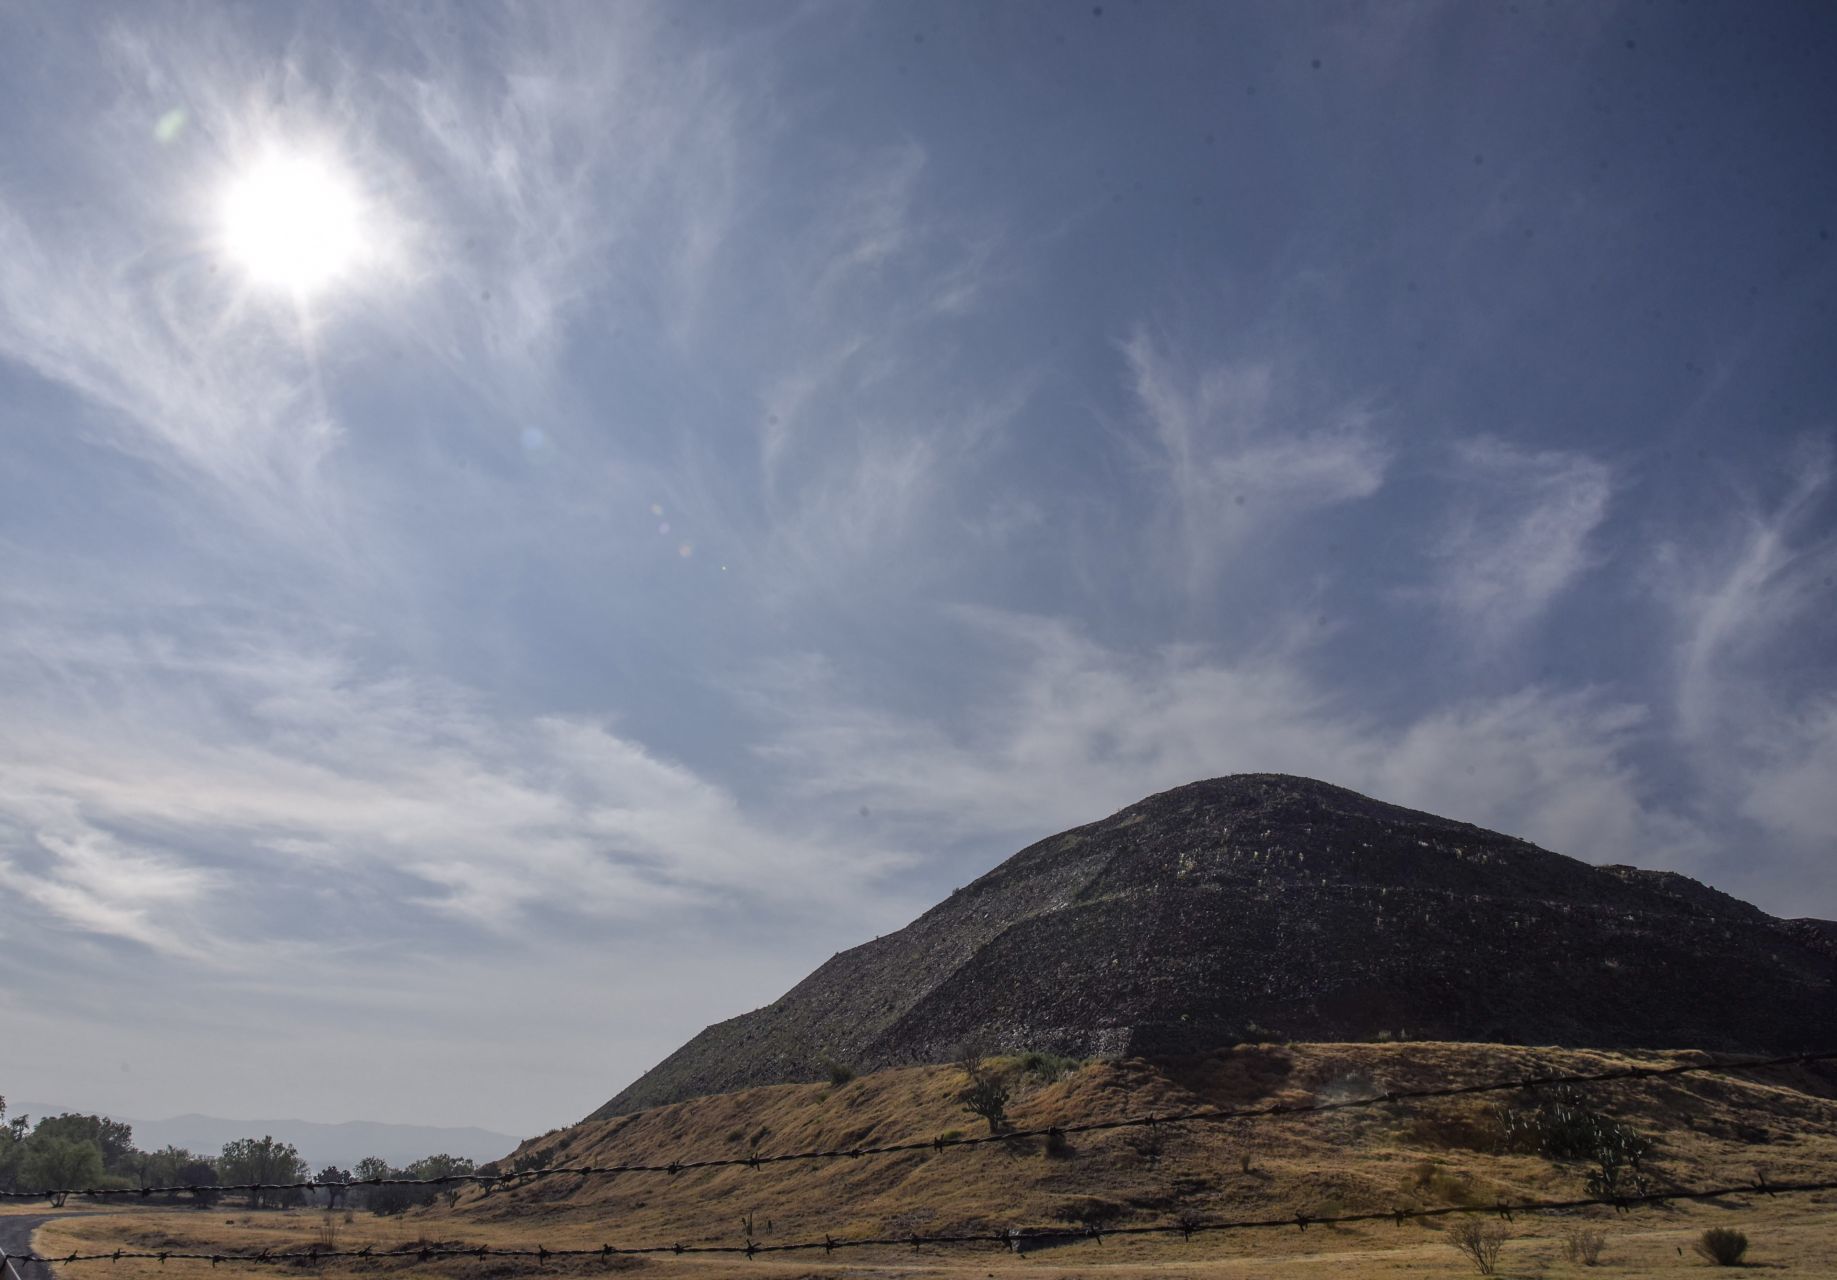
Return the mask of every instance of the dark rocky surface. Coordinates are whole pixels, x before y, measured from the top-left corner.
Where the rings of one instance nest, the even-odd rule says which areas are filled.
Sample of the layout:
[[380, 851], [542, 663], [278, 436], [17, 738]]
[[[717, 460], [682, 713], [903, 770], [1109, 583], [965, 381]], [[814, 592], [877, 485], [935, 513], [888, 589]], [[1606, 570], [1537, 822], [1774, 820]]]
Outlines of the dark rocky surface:
[[752, 1085], [824, 1079], [826, 1058], [862, 1070], [949, 1059], [965, 1041], [995, 1052], [1035, 1049], [1080, 1057], [1193, 1053], [1245, 1040], [1363, 1040], [1379, 1036], [1610, 1048], [1660, 1047], [1769, 1052], [1830, 1047], [1837, 1038], [1837, 923], [1781, 920], [1677, 873], [1592, 865], [1471, 825], [1389, 805], [1328, 784], [1283, 775], [1241, 775], [1184, 786], [1025, 849], [899, 931], [835, 956], [774, 1004], [708, 1028], [597, 1111], [594, 1119]]

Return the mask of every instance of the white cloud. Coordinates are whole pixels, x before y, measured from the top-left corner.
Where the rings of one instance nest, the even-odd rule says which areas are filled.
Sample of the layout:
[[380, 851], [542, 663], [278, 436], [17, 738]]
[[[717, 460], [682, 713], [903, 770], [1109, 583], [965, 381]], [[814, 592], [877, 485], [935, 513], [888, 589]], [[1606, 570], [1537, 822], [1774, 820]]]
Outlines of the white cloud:
[[[41, 636], [37, 644], [14, 642], [1, 669], [13, 690], [0, 742], [0, 813], [12, 833], [3, 852], [7, 884], [75, 927], [181, 952], [174, 912], [209, 926], [210, 949], [229, 959], [251, 941], [252, 923], [236, 917], [253, 903], [272, 911], [271, 878], [281, 873], [309, 884], [355, 875], [407, 877], [406, 897], [441, 914], [493, 930], [513, 927], [533, 913], [577, 919], [636, 921], [654, 913], [745, 900], [791, 909], [810, 902], [860, 905], [894, 860], [885, 851], [839, 844], [815, 827], [749, 815], [729, 792], [585, 717], [498, 718], [464, 692], [426, 679], [366, 677], [337, 655], [252, 636], [100, 644]], [[48, 639], [58, 654], [51, 682], [25, 679]], [[297, 922], [298, 938], [312, 934], [310, 911]]]
[[1837, 569], [1837, 541], [1820, 518], [1831, 494], [1833, 454], [1824, 442], [1804, 441], [1790, 454], [1791, 480], [1784, 497], [1769, 507], [1749, 499], [1726, 521], [1712, 522], [1694, 545], [1666, 546], [1659, 569], [1660, 593], [1675, 615], [1675, 722], [1698, 786], [1705, 794], [1751, 820], [1783, 854], [1775, 874], [1796, 876], [1802, 886], [1833, 883], [1832, 841], [1836, 818], [1829, 779], [1837, 776], [1837, 707], [1826, 670], [1832, 644], [1837, 642], [1826, 606]]
[[[413, 329], [445, 335], [434, 347], [495, 401], [547, 401], [541, 386], [565, 329], [607, 288], [636, 293], [656, 308], [651, 318], [683, 339], [694, 324], [734, 219], [746, 71], [713, 48], [671, 48], [647, 8], [590, 6], [527, 8], [491, 34], [487, 54], [431, 24], [409, 23], [401, 34], [419, 56], [387, 76], [379, 108], [402, 117], [399, 145], [413, 159], [412, 192], [430, 229], [427, 270], [434, 283], [429, 305], [416, 310]], [[761, 94], [746, 98], [747, 128], [769, 131], [771, 110]]]
[[194, 958], [204, 954], [185, 926], [190, 911], [208, 895], [213, 879], [211, 872], [171, 858], [136, 850], [106, 831], [97, 828], [69, 797], [36, 793], [15, 778], [0, 786], [0, 810], [8, 826], [24, 827], [47, 857], [44, 869], [33, 871], [8, 856], [0, 845], [0, 882], [20, 900], [81, 932], [127, 939], [164, 953]]
[[1785, 498], [1771, 510], [1750, 501], [1736, 515], [1732, 537], [1727, 523], [1711, 524], [1705, 540], [1722, 540], [1706, 549], [1673, 544], [1663, 549], [1660, 590], [1678, 618], [1677, 714], [1682, 732], [1692, 741], [1726, 740], [1768, 695], [1765, 690], [1779, 643], [1791, 640], [1793, 626], [1828, 595], [1829, 578], [1837, 563], [1837, 538], [1811, 532], [1815, 515], [1828, 494], [1834, 469], [1830, 447], [1806, 442], [1793, 456], [1793, 482]]
[[1458, 448], [1455, 480], [1460, 495], [1433, 553], [1441, 570], [1432, 594], [1461, 624], [1490, 642], [1510, 637], [1540, 617], [1555, 599], [1595, 563], [1588, 542], [1606, 515], [1612, 491], [1612, 473], [1605, 464], [1581, 454], [1552, 451], [1524, 452], [1494, 438], [1466, 442]]
[[1390, 455], [1363, 408], [1346, 407], [1309, 417], [1290, 407], [1274, 367], [1259, 362], [1185, 367], [1139, 328], [1123, 347], [1149, 438], [1142, 452], [1148, 469], [1165, 484], [1169, 513], [1162, 531], [1188, 595], [1205, 595], [1228, 562], [1248, 544], [1286, 526], [1313, 510], [1371, 496], [1382, 486]]
[[824, 663], [781, 666], [765, 683], [787, 727], [763, 749], [805, 795], [855, 806], [937, 837], [1041, 836], [1106, 814], [1158, 790], [1232, 772], [1296, 773], [1517, 834], [1578, 858], [1687, 867], [1706, 853], [1706, 841], [1688, 821], [1648, 801], [1634, 758], [1647, 719], [1642, 709], [1591, 692], [1526, 688], [1504, 696], [1470, 699], [1389, 725], [1362, 712], [1308, 675], [1304, 651], [1290, 644], [1229, 660], [1184, 647], [1136, 658], [1103, 648], [1050, 620], [974, 611], [965, 618], [1006, 664], [1005, 690], [960, 722], [875, 711], [849, 701]]
[[1833, 873], [1828, 861], [1837, 850], [1837, 747], [1837, 697], [1823, 697], [1802, 712], [1775, 725], [1775, 736], [1761, 763], [1749, 775], [1746, 795], [1741, 799], [1742, 810], [1755, 822], [1787, 837], [1824, 863], [1827, 878]]

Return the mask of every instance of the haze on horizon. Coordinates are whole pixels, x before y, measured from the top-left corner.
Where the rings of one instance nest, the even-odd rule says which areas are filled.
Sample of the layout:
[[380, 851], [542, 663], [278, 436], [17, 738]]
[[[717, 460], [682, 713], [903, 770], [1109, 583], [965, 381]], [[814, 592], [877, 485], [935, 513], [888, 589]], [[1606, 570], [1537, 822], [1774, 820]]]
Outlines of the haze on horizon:
[[893, 928], [1028, 842], [1186, 781], [1240, 771], [1294, 772], [1514, 834], [1575, 857], [1680, 870], [1782, 915], [1837, 917], [1837, 360], [1837, 169], [1825, 134], [1837, 111], [1837, 14], [1824, 4], [847, 4], [419, 6], [16, 3], [0, 19], [0, 937], [7, 1093], [125, 1115], [291, 1115], [540, 1131], [581, 1117], [706, 1024], [768, 1002], [831, 953]]

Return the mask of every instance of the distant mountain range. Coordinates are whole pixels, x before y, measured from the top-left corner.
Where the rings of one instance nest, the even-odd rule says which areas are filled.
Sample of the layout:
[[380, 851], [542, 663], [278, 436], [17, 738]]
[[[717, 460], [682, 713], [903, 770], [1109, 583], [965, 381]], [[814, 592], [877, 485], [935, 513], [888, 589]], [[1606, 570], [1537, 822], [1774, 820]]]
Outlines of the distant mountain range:
[[594, 1113], [597, 1120], [702, 1095], [826, 1077], [832, 1063], [860, 1071], [950, 1060], [959, 1047], [1106, 1057], [1188, 1055], [1245, 1042], [1419, 1039], [1601, 1048], [1665, 1048], [1789, 1052], [1837, 1044], [1837, 923], [1781, 919], [1676, 873], [1588, 864], [1482, 828], [1395, 806], [1307, 778], [1263, 774], [1222, 778], [1177, 788], [1022, 851], [901, 930], [835, 956], [774, 1004], [708, 1028]]
[[[236, 1120], [196, 1114], [151, 1121], [113, 1116], [132, 1125], [135, 1146], [143, 1150], [157, 1150], [170, 1145], [213, 1156], [227, 1143], [241, 1138], [269, 1136], [293, 1144], [315, 1173], [327, 1164], [346, 1169], [367, 1156], [377, 1156], [399, 1167], [430, 1155], [444, 1153], [484, 1162], [508, 1155], [523, 1139], [475, 1127], [435, 1127], [356, 1121], [332, 1124], [289, 1119]], [[66, 1112], [95, 1113], [97, 1108], [65, 1105], [54, 1106], [8, 1099], [7, 1116], [27, 1115], [34, 1119]]]

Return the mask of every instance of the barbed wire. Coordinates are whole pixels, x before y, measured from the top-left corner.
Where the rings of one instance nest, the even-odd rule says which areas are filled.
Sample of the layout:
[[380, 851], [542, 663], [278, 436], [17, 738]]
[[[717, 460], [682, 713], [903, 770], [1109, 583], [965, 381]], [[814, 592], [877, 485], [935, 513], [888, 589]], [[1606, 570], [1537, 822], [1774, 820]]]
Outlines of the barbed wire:
[[53, 1265], [100, 1262], [185, 1260], [235, 1264], [315, 1263], [332, 1260], [532, 1258], [538, 1260], [670, 1254], [756, 1255], [872, 1248], [940, 1246], [994, 1245], [1020, 1252], [1030, 1243], [1178, 1234], [1185, 1238], [1229, 1232], [1393, 1222], [1399, 1226], [1408, 1221], [1467, 1215], [1495, 1215], [1510, 1221], [1518, 1214], [1551, 1213], [1590, 1207], [1614, 1207], [1619, 1212], [1674, 1201], [1719, 1199], [1736, 1195], [1804, 1194], [1837, 1190], [1837, 1178], [1809, 1181], [1770, 1182], [1763, 1176], [1753, 1181], [1621, 1195], [1495, 1202], [1492, 1206], [1450, 1206], [1322, 1215], [1299, 1213], [1281, 1217], [1214, 1220], [1188, 1216], [1178, 1222], [1104, 1227], [1037, 1226], [950, 1233], [838, 1238], [832, 1235], [778, 1244], [765, 1244], [749, 1238], [742, 1244], [668, 1244], [550, 1248], [545, 1245], [510, 1247], [417, 1244], [393, 1249], [268, 1248], [256, 1253], [118, 1249], [110, 1252], [55, 1255], [0, 1253], [0, 1260]]
[[556, 1176], [605, 1177], [637, 1174], [680, 1174], [702, 1170], [856, 1158], [995, 1145], [1031, 1139], [1157, 1126], [1303, 1116], [1411, 1102], [1543, 1088], [1666, 1078], [1695, 1074], [1736, 1074], [1778, 1067], [1837, 1061], [1836, 1051], [1802, 1053], [1741, 1062], [1682, 1063], [1663, 1067], [1628, 1067], [1599, 1072], [1528, 1076], [1464, 1085], [1393, 1091], [1336, 1101], [1229, 1108], [1206, 1106], [1164, 1114], [1146, 1114], [1112, 1119], [1008, 1129], [986, 1135], [940, 1136], [881, 1144], [741, 1156], [609, 1165], [568, 1165], [495, 1173], [456, 1173], [427, 1178], [389, 1176], [362, 1179], [167, 1185], [132, 1188], [72, 1188], [31, 1191], [0, 1191], [0, 1199], [43, 1199], [74, 1196], [148, 1196], [184, 1193], [279, 1192], [397, 1186], [431, 1188], [481, 1183], [501, 1190]]

